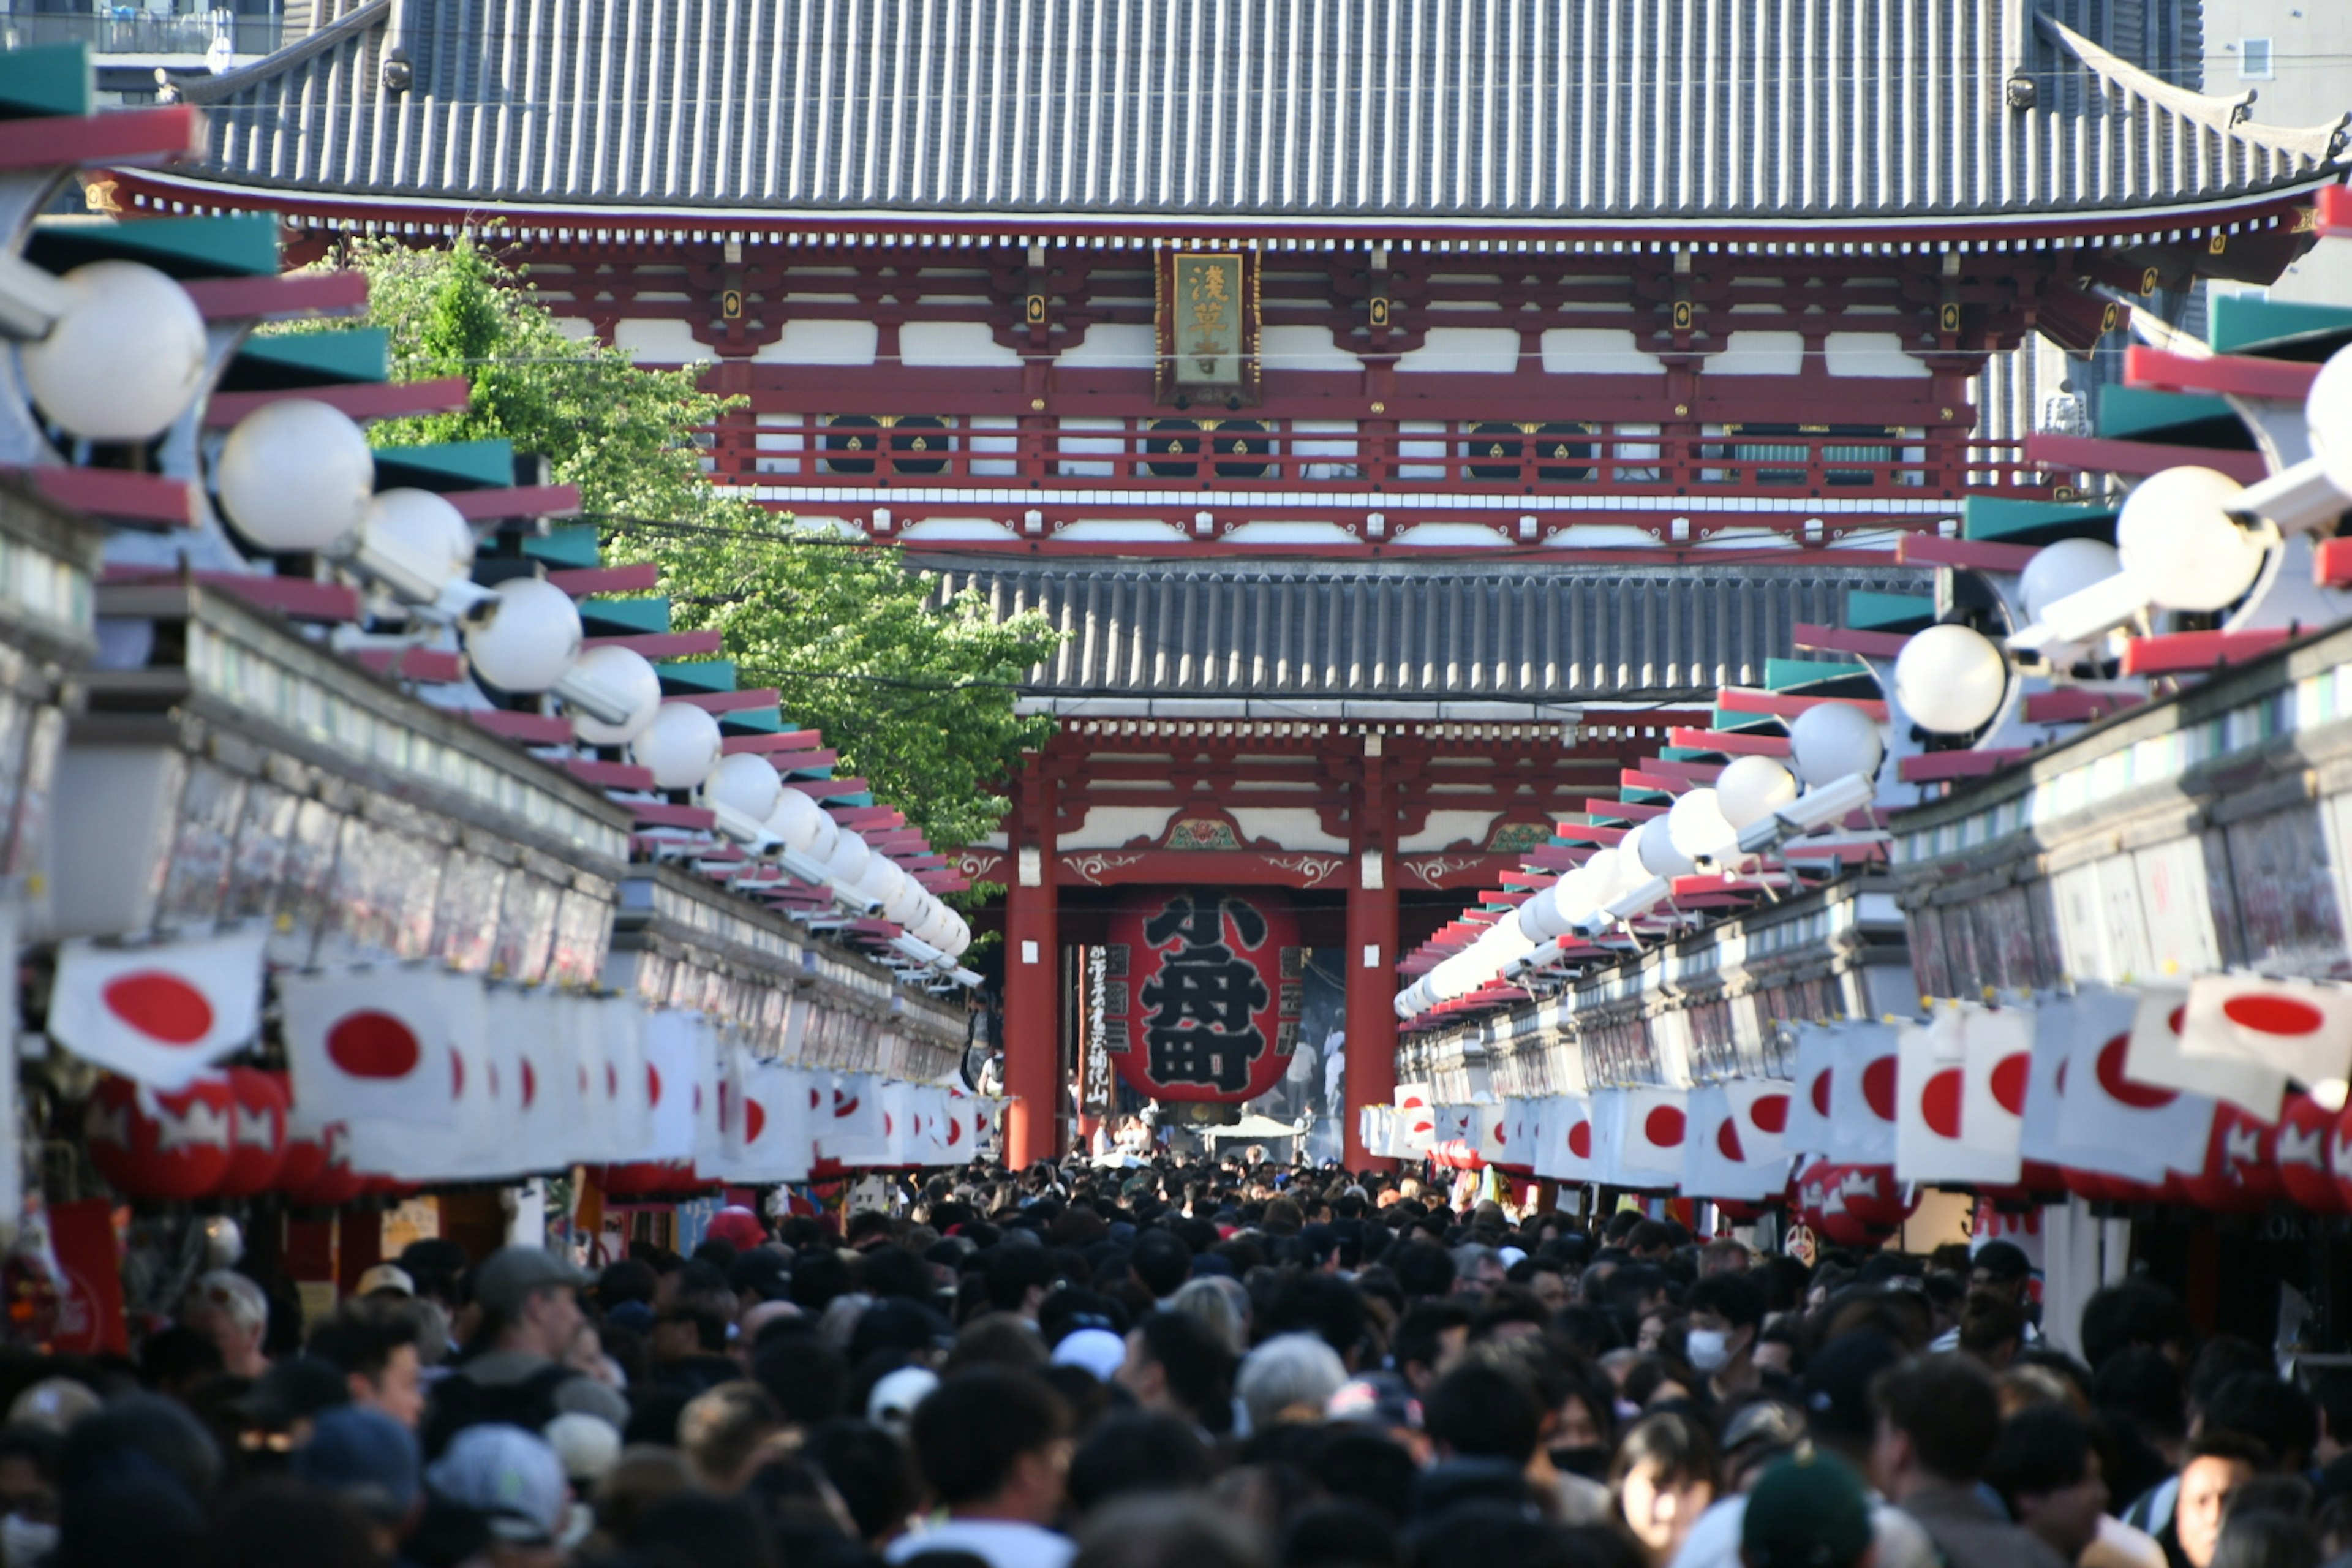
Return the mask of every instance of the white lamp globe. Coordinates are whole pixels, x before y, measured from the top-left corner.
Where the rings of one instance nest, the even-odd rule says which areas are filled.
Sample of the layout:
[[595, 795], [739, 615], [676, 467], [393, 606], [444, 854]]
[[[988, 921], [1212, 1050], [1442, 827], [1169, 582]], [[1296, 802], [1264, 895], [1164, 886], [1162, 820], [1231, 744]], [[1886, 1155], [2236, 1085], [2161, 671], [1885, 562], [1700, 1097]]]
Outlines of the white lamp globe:
[[947, 940], [935, 944], [952, 957], [961, 956], [971, 945], [971, 934], [968, 924], [960, 914], [950, 909], [948, 912], [950, 933]]
[[1540, 942], [1565, 932], [1566, 925], [1558, 921], [1550, 895], [1550, 887], [1537, 890], [1515, 910], [1509, 922], [1515, 925], [1533, 942]]
[[1427, 979], [1433, 995], [1440, 1001], [1456, 1000], [1475, 989], [1478, 984], [1469, 949], [1443, 960], [1432, 970]]
[[1885, 744], [1879, 722], [1854, 706], [1844, 703], [1818, 703], [1800, 714], [1790, 726], [1794, 771], [1807, 787], [1819, 787], [1850, 775], [1874, 778], [1884, 760]]
[[586, 744], [600, 746], [624, 746], [634, 741], [653, 723], [664, 699], [657, 672], [645, 657], [625, 647], [606, 646], [583, 651], [572, 668], [609, 689], [624, 693], [631, 702], [631, 715], [620, 724], [605, 724], [575, 706], [569, 710], [574, 736]]
[[2264, 542], [2230, 518], [2227, 510], [2239, 504], [2244, 488], [2227, 476], [2209, 468], [2185, 466], [2164, 470], [2144, 480], [2125, 500], [2117, 521], [2116, 540], [2121, 569], [2150, 603], [2163, 608], [2189, 611], [2219, 611], [2241, 598], [2259, 575], [2265, 555]]
[[1653, 819], [1643, 825], [1638, 858], [1647, 877], [1673, 878], [1689, 874], [1696, 869], [1696, 863], [1675, 837], [1672, 825], [1675, 812], [1681, 805], [1678, 800], [1665, 817]]
[[1719, 788], [1700, 788], [1690, 791], [1675, 802], [1666, 819], [1668, 836], [1677, 852], [1695, 863], [1703, 858], [1714, 859], [1734, 847], [1738, 834], [1721, 807]]
[[700, 785], [703, 803], [709, 807], [724, 807], [749, 822], [763, 825], [776, 810], [782, 795], [786, 793], [775, 767], [764, 757], [752, 752], [723, 755]]
[[25, 344], [20, 354], [26, 389], [45, 415], [72, 436], [100, 442], [143, 442], [159, 435], [184, 413], [204, 387], [207, 341], [202, 316], [184, 289], [154, 268], [126, 260], [100, 260], [75, 268], [60, 279], [71, 300], [43, 339]]
[[2031, 622], [2044, 620], [2051, 604], [2115, 576], [2122, 570], [2119, 553], [2112, 544], [2094, 539], [2067, 539], [2044, 546], [2029, 560], [2020, 578], [2024, 612]]
[[763, 821], [764, 831], [796, 853], [808, 854], [823, 828], [833, 826], [830, 817], [803, 792], [782, 785], [780, 779], [777, 803]]
[[[1616, 879], [1611, 900], [1627, 893], [1654, 879], [1659, 874], [1649, 868], [1647, 843], [1653, 836], [1650, 820], [1636, 825], [1616, 848]], [[1666, 836], [1662, 825], [1654, 837], [1663, 840]]]
[[1773, 757], [1752, 754], [1734, 758], [1719, 773], [1715, 786], [1718, 809], [1734, 834], [1763, 819], [1795, 799], [1800, 788], [1792, 772]]
[[1597, 910], [1632, 886], [1623, 880], [1624, 864], [1620, 855], [1626, 840], [1621, 840], [1619, 846], [1600, 848], [1580, 868], [1590, 875], [1584, 890]]
[[2008, 682], [2008, 667], [2000, 649], [1982, 635], [1965, 626], [1948, 624], [1932, 626], [1912, 637], [1898, 654], [1895, 671], [1895, 695], [1904, 712], [1925, 729], [1940, 734], [1963, 734], [1980, 729], [1998, 710]]
[[487, 623], [468, 626], [465, 635], [466, 650], [475, 675], [485, 683], [508, 692], [543, 693], [559, 681], [581, 656], [583, 633], [579, 612], [568, 594], [538, 578], [513, 578], [497, 584], [491, 591], [499, 603]]
[[374, 487], [375, 465], [362, 430], [342, 412], [314, 399], [289, 398], [265, 405], [239, 421], [224, 444], [214, 473], [221, 506], [241, 535], [267, 552], [323, 552], [346, 541], [362, 525]]
[[2352, 496], [2352, 346], [2337, 350], [2323, 366], [2307, 395], [2305, 412], [2308, 436], [2314, 455], [2320, 458], [2329, 480], [2339, 492]]
[[476, 549], [474, 532], [456, 507], [436, 492], [402, 486], [376, 493], [369, 500], [360, 527], [363, 547], [387, 546], [390, 553], [425, 572], [437, 590], [464, 578], [470, 573]]
[[1588, 862], [1573, 868], [1555, 884], [1549, 894], [1565, 928], [1572, 928], [1576, 921], [1592, 913], [1600, 905], [1595, 889], [1604, 874], [1596, 863]]
[[709, 776], [721, 761], [721, 737], [717, 719], [702, 709], [683, 702], [663, 702], [647, 728], [630, 744], [628, 755], [633, 763], [650, 771], [656, 789], [667, 790], [693, 789]]
[[908, 932], [929, 914], [929, 895], [918, 881], [901, 869], [900, 884], [896, 891], [884, 904], [883, 916]]
[[853, 830], [841, 829], [835, 846], [825, 861], [827, 875], [835, 885], [845, 889], [854, 889], [864, 875], [872, 854], [861, 835]]
[[866, 870], [856, 882], [856, 891], [867, 904], [884, 908], [901, 892], [908, 880], [903, 870], [885, 855], [870, 854]]

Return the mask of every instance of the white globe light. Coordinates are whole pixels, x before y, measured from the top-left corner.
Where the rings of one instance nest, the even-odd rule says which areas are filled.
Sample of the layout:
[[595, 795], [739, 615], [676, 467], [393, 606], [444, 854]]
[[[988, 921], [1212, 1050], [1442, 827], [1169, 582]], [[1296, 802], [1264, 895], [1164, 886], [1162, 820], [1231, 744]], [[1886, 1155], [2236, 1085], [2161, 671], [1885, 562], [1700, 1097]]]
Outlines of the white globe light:
[[47, 416], [73, 436], [100, 442], [142, 442], [160, 435], [190, 406], [204, 386], [206, 355], [205, 328], [200, 312], [181, 285], [153, 268], [126, 260], [100, 260], [75, 268], [60, 279], [71, 300], [43, 339], [25, 344], [20, 353], [26, 389]]
[[1680, 806], [1679, 799], [1665, 817], [1654, 819], [1644, 825], [1638, 853], [1641, 865], [1647, 876], [1670, 879], [1689, 874], [1696, 869], [1695, 861], [1675, 837], [1672, 826], [1675, 813]]
[[912, 876], [904, 874], [902, 869], [900, 887], [884, 904], [883, 916], [910, 933], [914, 926], [929, 914], [929, 894]]
[[856, 891], [868, 904], [886, 909], [891, 900], [900, 893], [908, 881], [903, 870], [887, 857], [877, 853], [870, 855], [866, 868], [856, 883]]
[[2266, 552], [2263, 540], [2231, 520], [2226, 510], [2238, 504], [2244, 488], [2229, 477], [2209, 468], [2185, 466], [2164, 470], [2144, 480], [2125, 500], [2117, 521], [2116, 541], [2122, 570], [2149, 602], [2162, 608], [2200, 612], [2222, 609], [2242, 597], [2259, 575]]
[[1979, 729], [1997, 713], [2008, 682], [2008, 668], [2000, 648], [1970, 627], [1948, 623], [1929, 627], [1909, 638], [1896, 658], [1894, 692], [1905, 714], [1927, 730], [1942, 734], [1964, 734]]
[[1465, 950], [1443, 961], [1432, 970], [1427, 979], [1433, 993], [1440, 1001], [1456, 1000], [1476, 989], [1479, 982], [1475, 973], [1475, 965], [1469, 950]]
[[971, 945], [971, 933], [968, 924], [957, 911], [950, 910], [947, 911], [950, 927], [950, 933], [947, 940], [934, 943], [951, 957], [961, 956]]
[[1666, 819], [1668, 835], [1675, 850], [1694, 863], [1703, 858], [1715, 859], [1736, 846], [1738, 832], [1722, 809], [1719, 790], [1716, 788], [1693, 789], [1675, 802]]
[[465, 635], [466, 651], [478, 679], [502, 690], [519, 693], [542, 693], [561, 679], [581, 656], [583, 633], [580, 614], [570, 596], [549, 583], [534, 578], [511, 578], [491, 589], [499, 602], [495, 614], [484, 624], [469, 626]]
[[1735, 833], [1759, 822], [1796, 798], [1800, 787], [1792, 772], [1774, 758], [1752, 754], [1734, 758], [1718, 775], [1716, 785], [1717, 802], [1723, 817]]
[[1818, 787], [1851, 775], [1874, 778], [1884, 759], [1885, 742], [1878, 721], [1850, 703], [1819, 703], [1803, 711], [1790, 726], [1794, 771], [1807, 787]]
[[1567, 927], [1556, 920], [1549, 894], [1549, 887], [1538, 890], [1514, 910], [1511, 921], [1532, 942], [1540, 942], [1563, 933]]
[[682, 702], [660, 703], [652, 723], [629, 745], [629, 759], [652, 773], [656, 787], [663, 790], [690, 790], [708, 778], [722, 759], [721, 735], [717, 719], [702, 709]]
[[653, 723], [664, 699], [657, 672], [643, 656], [626, 647], [609, 646], [584, 650], [572, 668], [609, 689], [625, 694], [633, 704], [629, 719], [618, 724], [605, 724], [574, 706], [569, 710], [573, 733], [583, 743], [600, 746], [624, 746], [634, 741]]
[[404, 487], [380, 491], [370, 500], [360, 528], [360, 563], [364, 567], [377, 558], [395, 564], [400, 581], [410, 583], [420, 592], [430, 589], [432, 596], [469, 574], [477, 545], [472, 530], [452, 503], [433, 491]]
[[776, 769], [765, 757], [753, 753], [723, 755], [703, 782], [701, 791], [705, 805], [726, 808], [750, 822], [763, 825], [777, 808], [781, 796], [786, 793]]
[[[1652, 837], [1650, 821], [1636, 825], [1616, 848], [1616, 880], [1608, 902], [1647, 883], [1658, 875], [1648, 867], [1646, 843]], [[1664, 840], [1666, 836], [1662, 826], [1654, 837]]]
[[1549, 896], [1565, 925], [1569, 926], [1595, 911], [1601, 900], [1596, 897], [1596, 888], [1605, 875], [1598, 864], [1589, 862], [1571, 869], [1554, 885]]
[[780, 784], [777, 802], [763, 822], [764, 831], [796, 853], [808, 854], [822, 831], [834, 826], [830, 818], [804, 792]]
[[265, 405], [242, 419], [229, 434], [215, 468], [215, 485], [222, 507], [241, 535], [268, 552], [323, 552], [344, 542], [362, 525], [374, 487], [375, 465], [363, 431], [342, 412], [313, 399], [289, 398]]
[[841, 829], [835, 846], [825, 861], [828, 877], [840, 888], [854, 889], [866, 870], [872, 854], [861, 835], [852, 830]]
[[2026, 563], [2020, 580], [2024, 611], [2030, 621], [2041, 622], [2053, 603], [2113, 577], [2122, 570], [2119, 553], [2113, 545], [2094, 539], [2071, 539], [2056, 542], [2038, 551]]
[[2352, 346], [2337, 350], [2323, 366], [2307, 395], [2305, 412], [2308, 436], [2314, 455], [2320, 458], [2329, 480], [2339, 492], [2352, 496]]
[[1592, 901], [1593, 909], [1597, 910], [1633, 885], [1623, 881], [1624, 863], [1620, 855], [1626, 840], [1621, 840], [1618, 846], [1601, 847], [1580, 868], [1590, 875], [1584, 892]]

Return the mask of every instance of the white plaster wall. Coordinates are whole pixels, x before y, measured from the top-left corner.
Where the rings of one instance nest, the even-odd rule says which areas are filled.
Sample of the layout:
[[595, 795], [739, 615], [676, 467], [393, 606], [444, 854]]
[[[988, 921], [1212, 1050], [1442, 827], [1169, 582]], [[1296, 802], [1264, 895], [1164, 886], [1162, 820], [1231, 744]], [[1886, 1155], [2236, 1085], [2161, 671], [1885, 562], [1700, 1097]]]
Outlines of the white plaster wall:
[[834, 320], [803, 320], [788, 321], [777, 342], [759, 347], [753, 357], [756, 363], [836, 365], [872, 365], [876, 361], [878, 343], [878, 327], [870, 321]]
[[1261, 332], [1261, 357], [1266, 368], [1276, 370], [1336, 371], [1354, 374], [1362, 368], [1356, 355], [1340, 348], [1327, 326], [1265, 326]]
[[900, 362], [910, 366], [960, 366], [1017, 367], [1022, 363], [1019, 353], [995, 341], [989, 323], [977, 321], [919, 321], [904, 323], [899, 330]]
[[1312, 808], [1266, 807], [1233, 808], [1230, 813], [1245, 839], [1271, 839], [1286, 849], [1347, 852], [1348, 841], [1323, 831], [1319, 813]]
[[1083, 342], [1057, 355], [1056, 364], [1071, 368], [1150, 369], [1155, 362], [1155, 330], [1147, 323], [1098, 323], [1089, 328]]
[[1626, 329], [1548, 329], [1541, 337], [1542, 366], [1548, 374], [1659, 374], [1664, 369], [1659, 356], [1638, 348], [1634, 332]]
[[682, 321], [656, 319], [618, 321], [614, 328], [614, 343], [639, 363], [678, 363], [710, 361], [714, 356], [709, 348], [695, 340], [688, 325]]
[[1933, 374], [1925, 363], [1904, 352], [1903, 339], [1893, 333], [1834, 332], [1828, 335], [1824, 343], [1828, 372], [1832, 376], [1928, 378]]
[[1398, 358], [1395, 368], [1402, 373], [1466, 373], [1509, 374], [1516, 368], [1520, 334], [1514, 329], [1482, 327], [1478, 328], [1430, 328], [1421, 347]]
[[1171, 806], [1112, 806], [1090, 805], [1085, 823], [1058, 836], [1056, 842], [1058, 850], [1118, 848], [1140, 837], [1157, 841], [1165, 832], [1177, 809]]
[[1497, 811], [1431, 810], [1423, 831], [1402, 839], [1397, 847], [1401, 854], [1433, 852], [1454, 847], [1458, 841], [1468, 840], [1471, 847], [1482, 851], [1493, 825], [1501, 816]]
[[1801, 333], [1791, 331], [1742, 331], [1731, 332], [1725, 351], [1706, 360], [1706, 374], [1797, 375], [1803, 368], [1804, 339]]

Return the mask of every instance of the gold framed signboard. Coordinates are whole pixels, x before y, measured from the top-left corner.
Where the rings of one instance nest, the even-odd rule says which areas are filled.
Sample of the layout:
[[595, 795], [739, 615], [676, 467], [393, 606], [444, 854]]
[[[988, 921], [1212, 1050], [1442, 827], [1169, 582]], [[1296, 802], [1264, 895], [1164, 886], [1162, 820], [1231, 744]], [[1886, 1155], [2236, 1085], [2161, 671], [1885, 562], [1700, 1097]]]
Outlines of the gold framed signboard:
[[1162, 252], [1155, 270], [1155, 320], [1158, 337], [1154, 399], [1162, 403], [1256, 403], [1260, 395], [1260, 310], [1258, 267], [1253, 252]]

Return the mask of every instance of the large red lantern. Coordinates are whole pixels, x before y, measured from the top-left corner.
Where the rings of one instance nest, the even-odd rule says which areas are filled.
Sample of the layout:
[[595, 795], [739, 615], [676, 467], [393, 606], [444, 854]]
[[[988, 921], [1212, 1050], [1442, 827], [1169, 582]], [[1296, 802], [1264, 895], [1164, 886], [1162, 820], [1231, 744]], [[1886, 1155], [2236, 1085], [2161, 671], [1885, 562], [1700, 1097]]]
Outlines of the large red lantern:
[[1842, 1190], [1845, 1212], [1866, 1226], [1890, 1232], [1915, 1213], [1918, 1203], [1916, 1189], [1899, 1181], [1892, 1164], [1844, 1166], [1843, 1173]]
[[2347, 1204], [2335, 1181], [2330, 1162], [2332, 1135], [2337, 1114], [2326, 1110], [2305, 1093], [2289, 1094], [2277, 1130], [2275, 1154], [2280, 1183], [2290, 1199], [2307, 1209], [2325, 1215], [2347, 1212]]
[[2210, 1212], [2235, 1214], [2259, 1214], [2284, 1190], [2275, 1164], [2275, 1124], [2257, 1119], [2226, 1103], [2216, 1107], [2204, 1166], [2196, 1173], [2181, 1177], [2179, 1183], [2188, 1202]]
[[1219, 889], [1138, 889], [1112, 915], [1107, 943], [1112, 973], [1125, 982], [1106, 995], [1106, 1047], [1124, 1079], [1142, 1094], [1165, 1101], [1245, 1101], [1266, 1092], [1283, 1077], [1294, 1051], [1300, 994], [1299, 950], [1295, 917], [1287, 903], [1262, 889], [1244, 893]]
[[284, 1088], [272, 1075], [254, 1068], [236, 1066], [226, 1072], [232, 1097], [232, 1145], [227, 1173], [213, 1191], [218, 1196], [250, 1196], [268, 1190], [280, 1174], [288, 1153], [287, 1122], [289, 1104]]
[[228, 1077], [212, 1073], [175, 1093], [151, 1092], [129, 1079], [112, 1076], [102, 1079], [92, 1095], [85, 1117], [85, 1138], [93, 1163], [110, 1186], [135, 1199], [185, 1200], [211, 1194], [230, 1172], [233, 1097]]
[[312, 1173], [299, 1184], [291, 1179], [299, 1165], [291, 1149], [279, 1185], [292, 1204], [312, 1207], [339, 1207], [354, 1200], [366, 1190], [368, 1176], [352, 1168], [348, 1131], [340, 1121], [324, 1128], [315, 1140], [295, 1140], [294, 1150], [310, 1142], [320, 1152], [315, 1164], [305, 1155], [299, 1163]]

